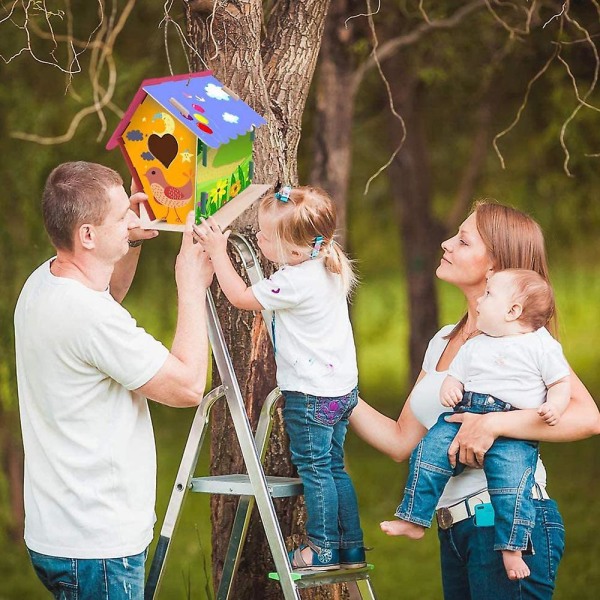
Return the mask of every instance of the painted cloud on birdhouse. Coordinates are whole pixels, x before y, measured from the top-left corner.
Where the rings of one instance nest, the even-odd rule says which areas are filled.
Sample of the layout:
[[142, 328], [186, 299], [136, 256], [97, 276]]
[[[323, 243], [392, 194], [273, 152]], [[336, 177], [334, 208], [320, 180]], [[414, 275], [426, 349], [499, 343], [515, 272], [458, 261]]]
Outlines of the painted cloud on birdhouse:
[[123, 118], [107, 144], [107, 149], [120, 147], [135, 180], [148, 196], [147, 218], [142, 226], [169, 229], [180, 229], [189, 211], [195, 209], [197, 219], [213, 214], [227, 202], [248, 188], [252, 182], [254, 171], [252, 152], [255, 128], [265, 123], [263, 118], [218, 81], [209, 71], [143, 81]]

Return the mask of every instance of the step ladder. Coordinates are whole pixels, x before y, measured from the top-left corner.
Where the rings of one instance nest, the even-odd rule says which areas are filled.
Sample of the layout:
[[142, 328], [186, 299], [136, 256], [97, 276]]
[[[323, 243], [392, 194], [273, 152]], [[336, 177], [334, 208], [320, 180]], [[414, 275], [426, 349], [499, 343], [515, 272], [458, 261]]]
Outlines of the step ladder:
[[[376, 600], [369, 576], [372, 565], [359, 569], [344, 569], [322, 572], [318, 571], [296, 572], [292, 570], [272, 499], [302, 494], [302, 482], [296, 478], [265, 476], [262, 465], [267, 451], [275, 407], [282, 394], [277, 388], [268, 395], [261, 410], [255, 435], [252, 435], [241, 392], [218, 318], [210, 290], [207, 295], [208, 333], [214, 359], [222, 384], [205, 395], [195, 413], [171, 495], [146, 583], [144, 594], [145, 600], [152, 600], [157, 596], [170, 546], [187, 492], [238, 495], [239, 500], [216, 600], [232, 600], [232, 589], [247, 533], [253, 507], [257, 506], [276, 569], [269, 577], [279, 580], [285, 600], [300, 600], [299, 589], [329, 584], [355, 582], [362, 599]], [[211, 409], [215, 402], [224, 398], [228, 406], [242, 454], [247, 473], [204, 477], [194, 477], [197, 462], [208, 428]], [[242, 235], [232, 232], [229, 240], [238, 254], [252, 284], [263, 278], [260, 264], [251, 245]], [[262, 315], [266, 323], [270, 323], [271, 313], [265, 310]]]

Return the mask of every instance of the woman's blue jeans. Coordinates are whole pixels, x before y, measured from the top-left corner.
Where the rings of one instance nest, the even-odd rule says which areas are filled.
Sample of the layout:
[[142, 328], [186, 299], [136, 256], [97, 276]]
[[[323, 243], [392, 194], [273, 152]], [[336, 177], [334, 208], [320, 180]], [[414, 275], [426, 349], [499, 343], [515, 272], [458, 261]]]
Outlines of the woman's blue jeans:
[[294, 391], [283, 391], [285, 402], [283, 416], [290, 443], [291, 458], [303, 483], [307, 515], [306, 529], [308, 539], [319, 548], [332, 549], [345, 549], [363, 547], [363, 535], [360, 525], [357, 497], [351, 480], [345, 469], [343, 447], [350, 415], [358, 400], [358, 392], [356, 388], [351, 393], [338, 397], [321, 397]]
[[530, 577], [516, 581], [509, 580], [503, 563], [501, 553], [494, 551], [494, 527], [479, 527], [475, 526], [473, 517], [459, 522], [445, 530], [438, 528], [438, 535], [440, 542], [443, 591], [445, 600], [550, 600], [554, 592], [558, 567], [564, 551], [564, 541], [565, 533], [562, 519], [554, 500], [533, 500], [536, 517], [531, 539], [536, 553], [522, 556], [531, 571]]
[[[495, 550], [531, 550], [531, 533], [535, 520], [535, 511], [531, 495], [534, 483], [534, 475], [538, 458], [538, 444], [534, 442], [504, 438], [498, 438], [486, 453], [483, 468], [487, 477], [488, 488], [495, 515]], [[429, 528], [438, 501], [446, 484], [452, 475], [459, 473], [464, 467], [452, 469], [447, 454], [448, 447], [458, 432], [460, 424], [444, 421], [448, 414], [444, 412], [413, 452], [410, 461], [410, 471], [403, 500], [395, 515], [402, 519]], [[466, 392], [463, 399], [455, 408], [455, 412], [469, 412], [481, 414], [511, 410], [511, 406], [489, 395]]]
[[145, 563], [147, 551], [132, 556], [109, 559], [77, 559], [49, 556], [28, 550], [35, 571], [39, 579], [57, 600], [143, 600], [144, 594]]

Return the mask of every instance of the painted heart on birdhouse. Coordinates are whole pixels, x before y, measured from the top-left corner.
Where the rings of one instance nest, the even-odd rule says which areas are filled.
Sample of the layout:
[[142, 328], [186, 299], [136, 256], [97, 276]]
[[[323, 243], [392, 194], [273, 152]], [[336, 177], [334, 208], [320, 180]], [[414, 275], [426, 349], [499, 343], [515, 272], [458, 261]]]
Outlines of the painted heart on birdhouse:
[[175, 137], [170, 134], [165, 134], [161, 136], [155, 134], [151, 134], [148, 139], [148, 147], [153, 156], [159, 160], [167, 169], [178, 154], [178, 143]]

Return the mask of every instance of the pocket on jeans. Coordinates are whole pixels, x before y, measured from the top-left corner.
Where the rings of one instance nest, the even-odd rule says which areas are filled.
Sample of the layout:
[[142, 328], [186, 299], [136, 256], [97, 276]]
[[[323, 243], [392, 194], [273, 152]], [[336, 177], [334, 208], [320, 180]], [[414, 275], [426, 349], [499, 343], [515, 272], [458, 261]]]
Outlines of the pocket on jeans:
[[76, 561], [73, 559], [49, 556], [28, 550], [31, 558], [32, 564], [37, 575], [42, 582], [50, 591], [61, 590], [65, 592], [63, 595], [66, 599], [77, 596], [70, 594], [74, 591], [76, 592], [78, 587]]
[[358, 401], [357, 394], [357, 390], [353, 391], [345, 395], [337, 397], [333, 397], [315, 396], [315, 420], [321, 424], [333, 426], [343, 418], [348, 417], [352, 410], [356, 405]]

